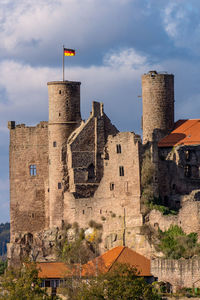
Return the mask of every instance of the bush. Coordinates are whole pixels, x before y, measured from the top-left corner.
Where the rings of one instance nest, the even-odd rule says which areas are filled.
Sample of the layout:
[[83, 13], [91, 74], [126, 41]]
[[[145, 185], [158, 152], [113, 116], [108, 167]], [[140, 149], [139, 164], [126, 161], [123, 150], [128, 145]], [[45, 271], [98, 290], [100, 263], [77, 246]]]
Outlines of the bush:
[[172, 224], [168, 230], [163, 232], [164, 231], [159, 230], [159, 234], [160, 242], [158, 246], [161, 251], [165, 254], [166, 258], [178, 259], [182, 257], [185, 258], [190, 258], [194, 256], [195, 255], [199, 255], [200, 253], [200, 244], [196, 242], [198, 237], [197, 233], [195, 233], [185, 234], [181, 227]]
[[93, 220], [90, 220], [88, 224], [90, 227], [98, 230], [101, 230], [103, 226], [101, 225], [103, 224], [97, 223]]
[[138, 276], [137, 269], [127, 264], [118, 264], [107, 273], [102, 275], [97, 276], [97, 278], [89, 280], [89, 283], [81, 283], [78, 287], [78, 295], [74, 298], [70, 299], [90, 300], [89, 299], [95, 300], [106, 299], [110, 300], [115, 299], [119, 299], [152, 300], [157, 300], [161, 299], [152, 285], [146, 283], [144, 278]]

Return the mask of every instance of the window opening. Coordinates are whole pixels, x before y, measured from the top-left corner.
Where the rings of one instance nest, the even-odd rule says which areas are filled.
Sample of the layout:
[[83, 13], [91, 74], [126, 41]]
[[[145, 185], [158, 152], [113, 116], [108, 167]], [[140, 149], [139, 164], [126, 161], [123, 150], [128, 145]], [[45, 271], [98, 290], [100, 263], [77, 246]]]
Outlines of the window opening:
[[190, 165], [186, 165], [184, 168], [184, 173], [185, 177], [191, 177], [191, 166]]
[[31, 176], [36, 176], [36, 165], [30, 165], [29, 167], [29, 171]]
[[125, 182], [124, 187], [125, 192], [128, 192], [128, 182], [129, 181]]
[[187, 150], [185, 152], [185, 157], [186, 161], [189, 161], [190, 159], [190, 152], [191, 151]]
[[83, 209], [82, 213], [85, 214], [85, 211]]
[[93, 163], [89, 165], [88, 168], [88, 181], [90, 181], [94, 180], [95, 176], [95, 169], [94, 171], [95, 168], [93, 164]]
[[118, 144], [117, 143], [116, 148], [117, 153], [121, 153], [121, 146], [122, 145]]
[[57, 144], [55, 140], [53, 143], [53, 147], [57, 147]]
[[58, 183], [58, 189], [61, 189], [62, 187], [62, 185], [59, 181]]
[[119, 174], [120, 176], [124, 176], [124, 168], [125, 167], [121, 166], [119, 168]]
[[112, 181], [110, 184], [110, 189], [111, 191], [114, 190], [114, 183]]
[[59, 90], [59, 94], [61, 94], [61, 90]]

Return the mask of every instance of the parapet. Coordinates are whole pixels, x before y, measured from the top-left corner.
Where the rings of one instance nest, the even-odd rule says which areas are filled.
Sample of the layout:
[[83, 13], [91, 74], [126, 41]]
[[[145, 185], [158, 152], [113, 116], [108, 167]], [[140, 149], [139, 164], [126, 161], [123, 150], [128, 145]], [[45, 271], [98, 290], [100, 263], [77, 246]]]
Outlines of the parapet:
[[47, 83], [47, 85], [60, 85], [58, 84], [63, 85], [63, 84], [66, 85], [81, 85], [81, 82], [74, 81], [70, 81], [66, 80], [64, 81], [52, 81]]
[[15, 129], [15, 121], [8, 121], [8, 129]]
[[8, 129], [23, 128], [47, 128], [48, 126], [48, 122], [46, 121], [42, 121], [38, 124], [35, 126], [26, 126], [26, 124], [16, 124], [16, 122], [14, 121], [8, 121]]

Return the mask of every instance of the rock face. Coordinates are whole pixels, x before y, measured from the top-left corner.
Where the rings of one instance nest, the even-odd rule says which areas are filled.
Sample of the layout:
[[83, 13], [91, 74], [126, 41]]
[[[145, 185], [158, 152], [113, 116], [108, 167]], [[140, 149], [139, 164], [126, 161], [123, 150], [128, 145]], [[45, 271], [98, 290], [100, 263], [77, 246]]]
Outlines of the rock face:
[[53, 230], [44, 231], [33, 234], [31, 233], [21, 233], [15, 236], [14, 242], [7, 245], [7, 258], [11, 265], [17, 265], [21, 263], [25, 258], [29, 258], [33, 261], [54, 261], [57, 259], [56, 250], [56, 244], [58, 237], [60, 234], [58, 228]]

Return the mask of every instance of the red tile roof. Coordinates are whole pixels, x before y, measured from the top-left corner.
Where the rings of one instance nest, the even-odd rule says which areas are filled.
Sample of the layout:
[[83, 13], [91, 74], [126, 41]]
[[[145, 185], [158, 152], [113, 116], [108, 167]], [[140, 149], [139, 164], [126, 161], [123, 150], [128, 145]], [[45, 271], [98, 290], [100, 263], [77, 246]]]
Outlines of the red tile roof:
[[152, 276], [150, 270], [150, 260], [127, 247], [119, 246], [117, 247], [112, 249], [95, 259], [82, 266], [82, 276], [95, 276], [98, 270], [99, 273], [105, 273], [112, 269], [116, 263], [124, 263], [129, 264], [132, 266], [136, 267], [139, 272], [139, 276]]
[[71, 276], [72, 272], [72, 270], [70, 270], [69, 266], [62, 262], [43, 262], [41, 263], [37, 263], [37, 267], [39, 270], [38, 277], [41, 278], [55, 278], [53, 279], [60, 278], [64, 278], [68, 276]]
[[200, 119], [192, 119], [188, 120], [180, 120], [175, 123], [175, 129], [168, 135], [159, 141], [158, 145], [160, 147], [171, 147], [179, 145], [195, 145], [200, 144]]
[[70, 267], [65, 264], [61, 262], [46, 263], [38, 263], [37, 265], [39, 269], [39, 278], [62, 278], [77, 274], [79, 275], [81, 270], [81, 277], [95, 276], [100, 273], [105, 273], [110, 271], [116, 263], [125, 263], [130, 265], [136, 267], [139, 272], [139, 276], [152, 276], [150, 272], [150, 260], [130, 249], [122, 246], [117, 247], [112, 249], [108, 251], [102, 255], [96, 258], [81, 266], [77, 265], [70, 269]]

